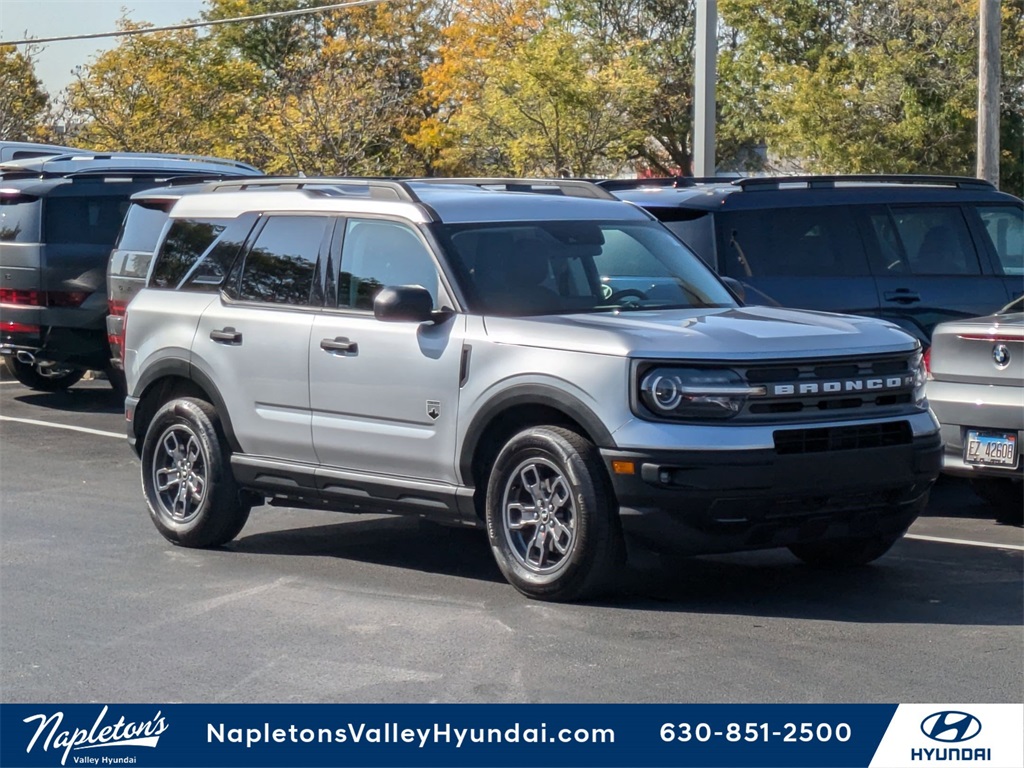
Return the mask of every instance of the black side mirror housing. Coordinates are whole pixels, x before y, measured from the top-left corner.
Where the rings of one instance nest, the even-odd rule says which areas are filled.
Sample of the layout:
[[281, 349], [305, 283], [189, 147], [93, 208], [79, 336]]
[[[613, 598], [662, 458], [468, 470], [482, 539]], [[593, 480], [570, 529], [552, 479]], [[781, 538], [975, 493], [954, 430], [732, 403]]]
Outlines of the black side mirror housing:
[[377, 320], [388, 322], [411, 322], [420, 323], [434, 320], [433, 305], [433, 300], [428, 290], [418, 285], [406, 285], [404, 286], [388, 286], [379, 291], [374, 300], [374, 315]]

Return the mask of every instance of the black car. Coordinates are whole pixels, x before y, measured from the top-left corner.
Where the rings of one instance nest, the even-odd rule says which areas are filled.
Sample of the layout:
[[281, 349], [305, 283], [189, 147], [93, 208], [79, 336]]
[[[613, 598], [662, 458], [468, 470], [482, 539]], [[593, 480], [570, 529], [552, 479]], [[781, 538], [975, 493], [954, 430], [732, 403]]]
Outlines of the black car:
[[749, 304], [773, 299], [782, 306], [877, 316], [895, 322], [927, 344], [937, 322], [987, 314], [1018, 296], [1024, 283], [1024, 203], [987, 182], [972, 178], [897, 175], [893, 176], [817, 176], [728, 179], [658, 179], [601, 181], [601, 185], [620, 198], [636, 203], [652, 213], [721, 274], [743, 283]]
[[[110, 358], [105, 320], [108, 310], [106, 275], [109, 254], [128, 208], [130, 195], [182, 176], [193, 180], [259, 174], [256, 169], [233, 161], [185, 156], [149, 155], [101, 155], [86, 153], [42, 157], [0, 164], [0, 354], [12, 374], [27, 387], [44, 391], [63, 390], [78, 381], [87, 370], [108, 370]], [[116, 387], [119, 376], [110, 377]]]

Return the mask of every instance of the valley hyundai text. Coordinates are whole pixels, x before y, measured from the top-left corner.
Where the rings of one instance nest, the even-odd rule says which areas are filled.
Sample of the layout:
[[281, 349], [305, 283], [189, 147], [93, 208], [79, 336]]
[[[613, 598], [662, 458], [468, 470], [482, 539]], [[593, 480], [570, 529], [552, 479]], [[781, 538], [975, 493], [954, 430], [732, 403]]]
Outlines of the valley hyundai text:
[[268, 178], [265, 189], [188, 194], [176, 204], [145, 288], [128, 307], [126, 341], [128, 436], [141, 456], [143, 486], [152, 519], [163, 535], [182, 546], [215, 547], [237, 536], [254, 504], [420, 515], [448, 523], [486, 527], [493, 553], [507, 580], [529, 597], [563, 600], [594, 595], [613, 582], [630, 538], [678, 555], [785, 547], [810, 564], [861, 565], [884, 555], [920, 512], [939, 469], [940, 437], [922, 392], [924, 379], [919, 342], [886, 321], [740, 305], [722, 282], [646, 212], [578, 182], [292, 180], [290, 189]]

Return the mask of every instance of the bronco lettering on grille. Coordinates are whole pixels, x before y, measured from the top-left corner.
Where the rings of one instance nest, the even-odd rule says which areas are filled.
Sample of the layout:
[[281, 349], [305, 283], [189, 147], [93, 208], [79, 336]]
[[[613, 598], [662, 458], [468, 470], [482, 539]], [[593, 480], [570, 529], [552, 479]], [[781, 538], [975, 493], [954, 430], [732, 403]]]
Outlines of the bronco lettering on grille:
[[833, 381], [814, 381], [785, 384], [777, 384], [771, 385], [770, 392], [771, 396], [794, 396], [824, 394], [841, 394], [859, 392], [872, 392], [913, 387], [913, 375], [908, 375], [879, 377]]

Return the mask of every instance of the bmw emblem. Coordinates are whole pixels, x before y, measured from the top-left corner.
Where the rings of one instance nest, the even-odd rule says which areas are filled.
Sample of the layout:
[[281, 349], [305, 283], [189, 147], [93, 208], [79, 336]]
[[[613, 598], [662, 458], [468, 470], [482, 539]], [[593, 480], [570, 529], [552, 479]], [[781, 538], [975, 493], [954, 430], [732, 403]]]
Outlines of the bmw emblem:
[[995, 344], [992, 350], [992, 357], [997, 367], [1004, 368], [1008, 366], [1010, 359], [1010, 353], [1008, 347], [1004, 344]]

